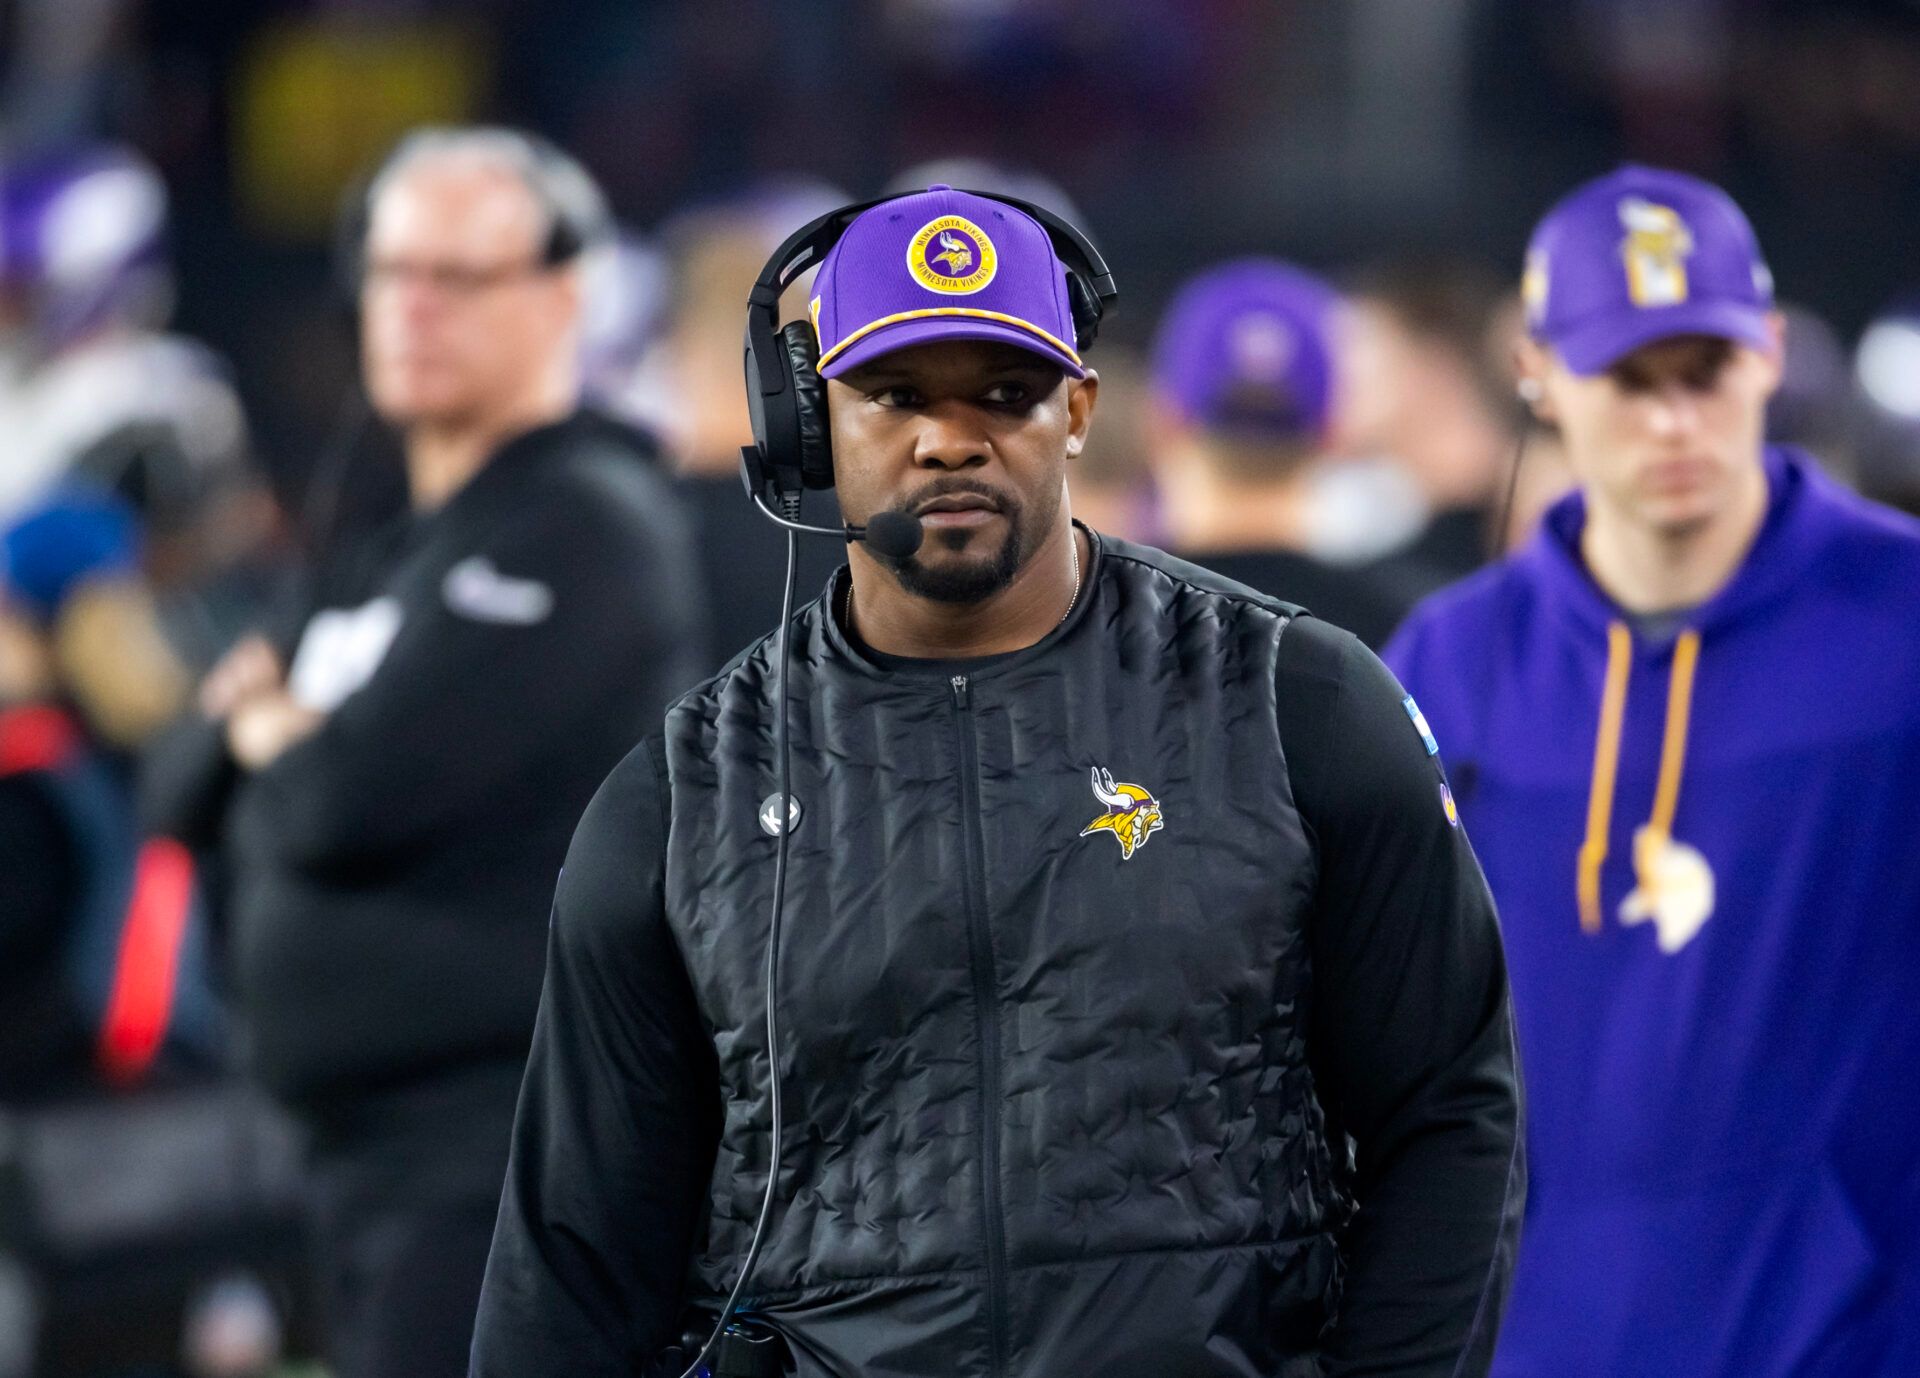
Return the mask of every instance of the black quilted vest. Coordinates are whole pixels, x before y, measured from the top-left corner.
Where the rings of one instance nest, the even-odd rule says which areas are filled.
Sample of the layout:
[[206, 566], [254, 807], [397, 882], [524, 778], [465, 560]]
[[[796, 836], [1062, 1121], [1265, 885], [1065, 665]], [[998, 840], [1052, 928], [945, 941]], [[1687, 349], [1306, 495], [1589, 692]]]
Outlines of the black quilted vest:
[[[822, 598], [797, 615], [790, 683], [793, 791], [803, 811], [792, 838], [780, 992], [787, 1127], [777, 1208], [749, 1293], [755, 1310], [787, 1336], [801, 1375], [1309, 1375], [1340, 1286], [1334, 1234], [1349, 1214], [1306, 1056], [1313, 854], [1294, 806], [1275, 716], [1275, 651], [1294, 610], [1159, 553], [1098, 537], [1087, 585], [1067, 623], [1032, 649], [965, 667], [881, 668], [849, 645]], [[770, 1138], [762, 977], [775, 844], [759, 817], [775, 784], [772, 638], [673, 709], [665, 738], [672, 796], [666, 906], [719, 1054], [726, 1115], [693, 1291], [717, 1300], [729, 1288], [759, 1205]]]

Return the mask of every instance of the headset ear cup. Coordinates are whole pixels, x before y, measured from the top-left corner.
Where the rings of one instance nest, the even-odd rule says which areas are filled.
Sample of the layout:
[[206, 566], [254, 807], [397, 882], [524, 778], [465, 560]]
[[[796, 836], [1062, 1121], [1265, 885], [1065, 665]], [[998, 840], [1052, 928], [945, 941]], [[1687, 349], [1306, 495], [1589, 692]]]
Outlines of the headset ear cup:
[[1084, 278], [1077, 272], [1068, 272], [1067, 279], [1070, 310], [1074, 326], [1076, 351], [1084, 351], [1095, 341], [1104, 308], [1097, 294]]
[[818, 346], [813, 327], [807, 321], [795, 321], [784, 326], [780, 333], [794, 387], [798, 457], [803, 487], [818, 489], [835, 486], [825, 382], [817, 372]]
[[360, 292], [364, 284], [365, 242], [371, 219], [372, 179], [370, 175], [358, 180], [342, 197], [336, 210], [332, 231], [332, 272], [335, 289], [350, 311], [358, 313]]

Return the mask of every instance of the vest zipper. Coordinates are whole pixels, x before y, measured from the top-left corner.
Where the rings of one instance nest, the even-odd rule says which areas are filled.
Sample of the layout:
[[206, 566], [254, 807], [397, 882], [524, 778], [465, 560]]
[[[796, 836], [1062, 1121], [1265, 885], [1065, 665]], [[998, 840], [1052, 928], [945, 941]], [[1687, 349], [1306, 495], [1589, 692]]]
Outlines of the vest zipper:
[[998, 984], [985, 899], [986, 888], [976, 745], [967, 676], [954, 674], [950, 680], [955, 729], [960, 752], [965, 865], [963, 880], [972, 974], [978, 1022], [977, 1030], [983, 1230], [986, 1250], [990, 1372], [997, 1376], [1005, 1371], [1007, 1342], [1006, 1247], [1000, 1188], [1000, 1069]]

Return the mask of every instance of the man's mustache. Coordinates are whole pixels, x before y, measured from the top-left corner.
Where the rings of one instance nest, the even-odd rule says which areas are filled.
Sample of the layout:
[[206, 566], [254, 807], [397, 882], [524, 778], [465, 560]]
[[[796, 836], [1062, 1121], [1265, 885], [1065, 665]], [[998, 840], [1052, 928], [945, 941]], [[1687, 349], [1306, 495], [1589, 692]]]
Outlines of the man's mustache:
[[929, 483], [898, 505], [895, 510], [910, 516], [919, 516], [928, 505], [943, 498], [965, 495], [977, 497], [988, 503], [993, 511], [1005, 513], [1019, 508], [1018, 500], [1008, 493], [978, 480], [963, 478], [947, 478]]

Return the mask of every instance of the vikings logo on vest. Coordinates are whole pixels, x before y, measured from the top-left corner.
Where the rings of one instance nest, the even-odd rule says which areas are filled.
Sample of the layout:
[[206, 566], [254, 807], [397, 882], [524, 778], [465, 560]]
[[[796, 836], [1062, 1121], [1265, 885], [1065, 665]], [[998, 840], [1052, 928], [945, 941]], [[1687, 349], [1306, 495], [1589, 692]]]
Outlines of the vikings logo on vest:
[[1638, 308], [1679, 305], [1688, 299], [1689, 285], [1685, 260], [1694, 250], [1694, 240], [1684, 220], [1672, 209], [1634, 196], [1621, 200], [1617, 213], [1627, 233], [1620, 246], [1631, 299]]
[[1120, 844], [1124, 860], [1128, 860], [1156, 832], [1164, 826], [1160, 804], [1148, 791], [1134, 784], [1115, 782], [1110, 772], [1095, 766], [1091, 771], [1093, 793], [1106, 807], [1107, 811], [1087, 825], [1079, 836], [1084, 837], [1102, 831], [1111, 833]]
[[906, 260], [911, 275], [925, 288], [942, 294], [961, 295], [975, 293], [990, 284], [997, 270], [997, 251], [988, 236], [969, 220], [957, 215], [946, 215], [933, 220], [919, 230], [908, 245]]

